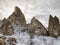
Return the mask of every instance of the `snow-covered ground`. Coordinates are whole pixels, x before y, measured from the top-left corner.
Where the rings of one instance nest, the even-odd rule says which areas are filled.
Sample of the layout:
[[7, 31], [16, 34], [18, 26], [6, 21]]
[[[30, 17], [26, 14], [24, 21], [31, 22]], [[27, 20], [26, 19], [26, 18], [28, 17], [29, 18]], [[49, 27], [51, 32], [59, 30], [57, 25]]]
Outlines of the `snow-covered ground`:
[[[17, 43], [14, 44], [19, 45], [60, 45], [60, 37], [56, 38], [48, 36], [40, 36], [34, 35], [32, 39], [29, 34], [29, 33], [25, 31], [26, 32], [21, 32], [22, 28], [23, 27], [18, 26], [14, 26], [14, 32], [16, 33], [11, 36], [4, 36], [8, 39], [10, 37], [12, 37], [16, 39]], [[9, 45], [9, 42], [7, 41], [6, 40], [7, 44], [5, 45]], [[1, 33], [0, 36], [2, 36]]]

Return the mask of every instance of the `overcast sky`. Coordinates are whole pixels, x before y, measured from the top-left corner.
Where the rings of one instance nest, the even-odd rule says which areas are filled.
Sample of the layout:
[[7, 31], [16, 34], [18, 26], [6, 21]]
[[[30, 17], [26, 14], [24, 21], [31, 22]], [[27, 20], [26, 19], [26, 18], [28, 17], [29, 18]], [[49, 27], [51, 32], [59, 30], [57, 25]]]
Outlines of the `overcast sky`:
[[48, 23], [48, 19], [50, 14], [54, 16], [56, 15], [59, 19], [60, 15], [60, 0], [0, 0], [0, 19], [4, 19], [2, 18], [7, 17], [10, 15], [11, 15], [14, 10], [15, 5], [16, 6], [20, 7], [20, 8], [24, 14], [27, 22], [30, 22], [31, 19], [34, 15], [39, 21], [40, 19], [40, 23], [41, 21], [45, 27], [46, 27]]

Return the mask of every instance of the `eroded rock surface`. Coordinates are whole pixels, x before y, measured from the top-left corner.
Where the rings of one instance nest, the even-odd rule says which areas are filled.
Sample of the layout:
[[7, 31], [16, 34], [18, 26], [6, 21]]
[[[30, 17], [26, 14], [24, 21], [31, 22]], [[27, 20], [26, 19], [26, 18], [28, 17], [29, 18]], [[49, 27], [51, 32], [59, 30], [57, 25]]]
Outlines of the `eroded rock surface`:
[[43, 26], [41, 22], [39, 22], [34, 16], [31, 21], [30, 27], [31, 27], [29, 31], [31, 33], [38, 35], [49, 35], [47, 33], [47, 29]]
[[58, 36], [59, 32], [59, 28], [60, 30], [59, 26], [60, 28], [59, 19], [55, 16], [56, 17], [52, 17], [50, 14], [49, 20], [49, 24], [48, 29], [50, 37], [51, 36]]
[[8, 19], [12, 24], [16, 24], [25, 25], [26, 23], [26, 21], [24, 15], [21, 11], [19, 7], [16, 6], [14, 11], [11, 16], [8, 17]]

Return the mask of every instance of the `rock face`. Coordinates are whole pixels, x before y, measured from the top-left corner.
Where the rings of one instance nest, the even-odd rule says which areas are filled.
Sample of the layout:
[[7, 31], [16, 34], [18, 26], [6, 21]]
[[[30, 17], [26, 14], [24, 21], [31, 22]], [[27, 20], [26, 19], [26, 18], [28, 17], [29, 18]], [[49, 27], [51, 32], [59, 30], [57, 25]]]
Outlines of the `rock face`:
[[3, 21], [3, 23], [0, 29], [0, 32], [4, 34], [5, 35], [10, 35], [14, 34], [14, 32], [13, 25], [17, 24], [15, 25], [21, 25], [22, 26], [26, 25], [26, 21], [24, 16], [20, 9], [19, 10], [19, 6], [18, 8], [16, 5], [15, 10], [12, 14], [12, 15], [9, 16], [8, 19], [4, 18]]
[[58, 36], [59, 32], [58, 33], [60, 25], [59, 24], [59, 19], [55, 16], [56, 17], [52, 17], [50, 14], [49, 20], [49, 24], [48, 29], [50, 37], [51, 36]]
[[5, 35], [12, 35], [14, 33], [13, 28], [13, 27], [10, 21], [6, 19], [4, 19], [3, 24], [0, 28], [0, 32], [4, 34]]
[[[0, 35], [0, 45], [16, 45], [16, 44], [18, 45], [19, 44], [19, 45], [21, 44], [24, 45], [25, 44], [25, 45], [34, 45], [34, 43], [36, 44], [34, 41], [37, 41], [38, 40], [38, 43], [40, 44], [39, 41], [40, 40], [40, 35], [42, 35], [42, 36], [48, 36], [49, 35], [50, 36], [56, 37], [60, 35], [60, 23], [59, 23], [59, 19], [56, 16], [55, 17], [53, 17], [50, 15], [50, 17], [49, 17], [49, 25], [48, 25], [48, 30], [42, 24], [41, 22], [39, 22], [39, 20], [38, 20], [34, 17], [32, 19], [30, 24], [26, 24], [26, 20], [25, 20], [24, 14], [21, 12], [21, 10], [19, 9], [19, 7], [16, 6], [15, 8], [15, 11], [12, 13], [12, 15], [9, 16], [7, 19], [5, 18], [0, 23], [3, 22], [2, 25], [0, 26], [0, 33], [4, 34], [2, 36]], [[46, 41], [45, 38], [41, 37], [42, 40], [44, 40], [44, 44], [45, 44], [45, 41]], [[36, 35], [39, 39], [36, 38]], [[13, 37], [15, 37], [14, 39]], [[25, 42], [25, 41], [27, 41]], [[34, 40], [35, 39], [35, 40]], [[36, 39], [37, 39], [37, 40]], [[50, 40], [50, 39], [49, 39]], [[18, 44], [17, 43], [18, 43]]]
[[7, 39], [3, 36], [1, 36], [0, 39], [0, 45], [6, 45], [5, 39]]
[[4, 41], [0, 40], [0, 45], [6, 45], [6, 43]]
[[1, 36], [0, 39], [0, 45], [16, 45], [16, 43], [17, 43], [15, 38], [11, 37], [8, 38], [8, 40], [5, 36]]
[[47, 35], [47, 31], [45, 27], [43, 26], [41, 22], [40, 23], [37, 19], [36, 20], [34, 16], [31, 21], [31, 27], [29, 32], [33, 34], [40, 35]]
[[[15, 32], [19, 32], [20, 33], [20, 32], [29, 32], [30, 33], [30, 35], [49, 35], [49, 36], [57, 36], [60, 35], [60, 24], [59, 24], [59, 19], [55, 16], [55, 17], [53, 17], [50, 15], [50, 17], [49, 17], [49, 25], [48, 25], [48, 30], [42, 25], [42, 23], [40, 22], [35, 17], [33, 17], [30, 24], [26, 24], [26, 21], [23, 13], [21, 12], [20, 8], [16, 6], [14, 12], [7, 19], [5, 18], [2, 20], [3, 24], [0, 26], [0, 33], [4, 34], [4, 35], [13, 35], [14, 34], [14, 30]], [[18, 28], [19, 30], [16, 30]], [[16, 26], [15, 25], [16, 25]], [[14, 26], [15, 26], [15, 27]]]
[[12, 14], [12, 15], [8, 17], [8, 19], [12, 24], [16, 24], [25, 25], [26, 23], [26, 21], [24, 15], [21, 11], [19, 7], [17, 7], [16, 5], [15, 10]]
[[54, 23], [55, 27], [58, 32], [58, 35], [60, 35], [60, 26], [59, 19], [55, 16], [54, 18], [55, 22]]
[[10, 44], [8, 45], [16, 45], [16, 43], [17, 43], [15, 38], [10, 37], [8, 41]]

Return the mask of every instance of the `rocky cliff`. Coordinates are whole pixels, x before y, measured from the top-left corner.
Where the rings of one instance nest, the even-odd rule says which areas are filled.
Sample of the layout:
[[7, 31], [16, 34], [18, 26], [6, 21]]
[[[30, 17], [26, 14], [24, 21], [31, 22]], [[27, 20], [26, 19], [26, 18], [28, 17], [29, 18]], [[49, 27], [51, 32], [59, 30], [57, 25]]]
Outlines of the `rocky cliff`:
[[30, 24], [30, 28], [29, 32], [34, 34], [37, 35], [48, 35], [47, 32], [47, 30], [42, 24], [39, 20], [34, 17], [33, 17]]
[[26, 25], [26, 21], [24, 16], [20, 9], [18, 9], [20, 8], [16, 6], [14, 12], [13, 11], [12, 15], [11, 15], [6, 19], [5, 17], [2, 22], [3, 22], [2, 27], [1, 25], [0, 32], [3, 33], [5, 35], [12, 35], [14, 32], [13, 25], [17, 24], [15, 25], [21, 25], [22, 26]]
[[16, 24], [25, 25], [26, 23], [25, 17], [23, 13], [21, 12], [20, 8], [16, 6], [13, 13], [8, 17], [8, 19], [12, 24]]
[[[39, 20], [34, 17], [31, 19], [31, 23], [29, 24], [30, 25], [26, 24], [26, 20], [24, 14], [22, 13], [20, 8], [16, 6], [13, 13], [6, 19], [5, 17], [2, 21], [3, 23], [0, 28], [0, 33], [1, 33], [5, 35], [13, 35], [14, 33], [14, 25], [19, 26], [20, 24], [20, 28], [19, 29], [23, 28], [22, 31], [25, 30], [31, 34], [42, 35], [56, 36], [60, 35], [60, 28], [59, 19], [55, 16], [56, 17], [52, 17], [50, 14], [49, 19], [48, 31]], [[28, 26], [27, 27], [27, 25], [28, 25]]]
[[[55, 17], [53, 17], [51, 15], [49, 16], [49, 24], [48, 24], [48, 29], [47, 30], [39, 20], [34, 17], [31, 20], [30, 24], [27, 24], [26, 21], [24, 14], [21, 12], [21, 9], [19, 7], [16, 6], [13, 13], [6, 19], [5, 17], [4, 19], [2, 20], [2, 23], [0, 27], [0, 45], [43, 45], [44, 44], [44, 45], [55, 45], [55, 43], [54, 42], [56, 42], [56, 39], [55, 38], [51, 38], [52, 35], [53, 37], [59, 37], [60, 36], [60, 23], [59, 23], [59, 20], [58, 17], [55, 16]], [[59, 40], [57, 40], [57, 43], [60, 39]], [[49, 36], [49, 37], [48, 37]], [[50, 40], [51, 39], [51, 40]], [[59, 42], [60, 43], [60, 42]], [[53, 43], [54, 43], [54, 44]]]
[[56, 16], [54, 17], [53, 18], [50, 14], [49, 19], [49, 24], [48, 29], [50, 37], [51, 36], [58, 36], [60, 32], [59, 31], [60, 27], [59, 20]]

